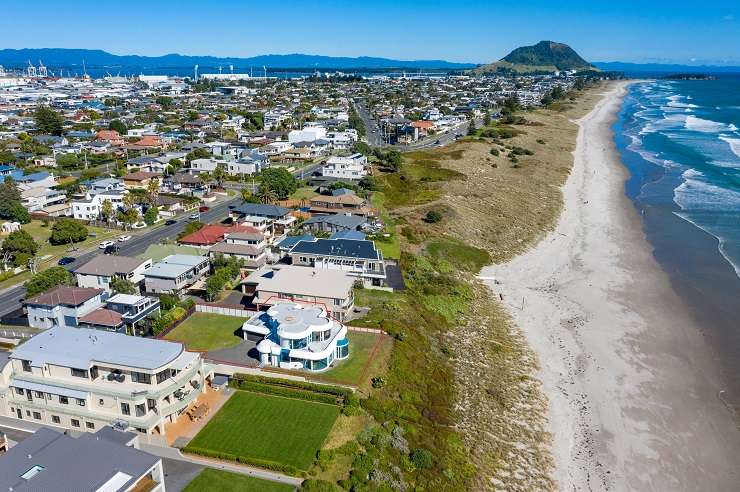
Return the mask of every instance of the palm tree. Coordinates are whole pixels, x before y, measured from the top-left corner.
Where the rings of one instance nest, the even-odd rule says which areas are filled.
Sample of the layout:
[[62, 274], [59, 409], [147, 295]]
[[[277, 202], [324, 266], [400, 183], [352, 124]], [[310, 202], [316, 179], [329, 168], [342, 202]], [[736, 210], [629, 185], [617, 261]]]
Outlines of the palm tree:
[[271, 204], [276, 202], [278, 198], [278, 194], [268, 186], [263, 183], [259, 188], [257, 195], [260, 200], [262, 204]]
[[147, 184], [147, 197], [150, 205], [152, 206], [156, 205], [156, 204], [160, 189], [160, 183], [158, 178], [154, 178]]
[[216, 182], [219, 188], [223, 188], [223, 181], [224, 181], [226, 177], [226, 173], [223, 167], [222, 166], [218, 166], [214, 169], [213, 174], [213, 178]]

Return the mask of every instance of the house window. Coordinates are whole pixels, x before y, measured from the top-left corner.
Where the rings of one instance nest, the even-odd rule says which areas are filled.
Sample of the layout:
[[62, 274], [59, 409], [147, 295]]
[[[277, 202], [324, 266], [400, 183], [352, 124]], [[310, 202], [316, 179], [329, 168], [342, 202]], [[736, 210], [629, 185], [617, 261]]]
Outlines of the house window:
[[19, 395], [24, 395], [24, 390], [21, 388], [15, 388], [16, 393]]
[[72, 368], [71, 368], [71, 372], [72, 376], [77, 377], [84, 378], [88, 379], [89, 375], [87, 370]]
[[40, 399], [44, 399], [45, 397], [44, 393], [42, 392], [36, 391], [35, 393], [35, 397]]
[[94, 366], [89, 370], [90, 378], [94, 380], [98, 378], [99, 375], [97, 366]]
[[55, 415], [52, 415], [51, 418], [52, 423], [59, 424], [60, 424], [60, 417]]
[[80, 406], [85, 406], [85, 400], [83, 399], [77, 399], [77, 404]]
[[32, 370], [30, 361], [26, 360], [22, 360], [22, 367], [23, 371], [28, 372], [32, 372]]
[[33, 412], [33, 418], [37, 420], [41, 420], [41, 414], [38, 412]]
[[157, 373], [156, 378], [157, 384], [159, 384], [166, 380], [170, 377], [170, 372], [169, 368], [164, 370]]
[[59, 400], [60, 404], [68, 404], [68, 397], [59, 395]]
[[80, 427], [80, 421], [77, 419], [71, 419], [71, 425], [74, 427]]
[[86, 422], [86, 425], [87, 429], [91, 429], [91, 430], [95, 429], [95, 427], [94, 423], [90, 422]]
[[137, 404], [139, 405], [135, 405], [135, 412], [137, 417], [141, 417], [145, 415], [146, 413], [146, 408], [145, 404]]
[[121, 406], [121, 411], [123, 415], [127, 415], [127, 416], [131, 415], [130, 409], [130, 405], [127, 403], [123, 403], [122, 401]]
[[151, 375], [149, 374], [137, 372], [132, 372], [132, 381], [134, 382], [138, 382], [144, 384], [151, 384]]

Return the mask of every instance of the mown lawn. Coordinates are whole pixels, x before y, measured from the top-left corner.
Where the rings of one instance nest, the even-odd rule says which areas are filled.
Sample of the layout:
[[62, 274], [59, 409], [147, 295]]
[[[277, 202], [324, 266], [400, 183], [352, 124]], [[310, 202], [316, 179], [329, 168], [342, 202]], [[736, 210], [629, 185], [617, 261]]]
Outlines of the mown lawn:
[[363, 370], [367, 365], [374, 347], [381, 342], [381, 334], [350, 331], [347, 336], [350, 342], [350, 356], [345, 360], [335, 362], [335, 366], [325, 372], [315, 376], [311, 376], [312, 379], [343, 384], [348, 384], [358, 386], [362, 384], [361, 377], [364, 379]]
[[185, 487], [184, 492], [289, 492], [294, 490], [294, 486], [265, 480], [249, 476], [225, 471], [206, 468], [192, 481]]
[[[48, 242], [54, 222], [50, 222], [48, 226], [44, 227], [42, 222], [38, 220], [34, 220], [29, 223], [22, 226], [22, 229], [28, 232], [34, 239], [39, 246], [39, 250], [37, 254], [39, 258], [47, 255], [51, 255], [56, 259], [68, 253], [69, 248], [69, 244], [59, 245], [52, 245]], [[97, 245], [101, 242], [125, 233], [114, 229], [107, 231], [103, 228], [87, 226], [88, 232], [96, 234], [94, 238], [89, 236], [85, 241], [79, 243], [75, 243], [74, 247], [80, 250], [87, 249]]]
[[208, 351], [229, 348], [237, 345], [244, 340], [235, 334], [242, 325], [246, 318], [235, 317], [208, 313], [194, 313], [191, 317], [166, 335], [164, 339], [182, 341], [189, 350]]
[[290, 465], [302, 470], [308, 470], [327, 437], [340, 411], [338, 406], [241, 391], [237, 391], [222, 408], [188, 445], [188, 447], [198, 448]]

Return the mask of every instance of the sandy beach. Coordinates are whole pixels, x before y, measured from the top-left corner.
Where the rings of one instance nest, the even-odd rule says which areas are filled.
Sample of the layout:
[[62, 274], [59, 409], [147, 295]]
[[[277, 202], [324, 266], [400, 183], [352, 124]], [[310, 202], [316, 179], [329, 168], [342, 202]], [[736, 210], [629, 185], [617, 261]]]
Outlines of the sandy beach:
[[488, 267], [481, 272], [492, 290], [503, 295], [504, 303], [539, 358], [542, 386], [549, 399], [549, 423], [556, 466], [554, 477], [560, 490], [737, 490], [739, 477], [740, 433], [719, 397], [718, 368], [696, 322], [670, 286], [668, 278], [655, 261], [641, 229], [640, 217], [624, 193], [625, 170], [615, 149], [611, 127], [626, 90], [626, 83], [614, 84], [593, 110], [578, 122], [580, 127], [574, 165], [563, 191], [564, 208], [555, 230], [528, 252], [507, 263]]

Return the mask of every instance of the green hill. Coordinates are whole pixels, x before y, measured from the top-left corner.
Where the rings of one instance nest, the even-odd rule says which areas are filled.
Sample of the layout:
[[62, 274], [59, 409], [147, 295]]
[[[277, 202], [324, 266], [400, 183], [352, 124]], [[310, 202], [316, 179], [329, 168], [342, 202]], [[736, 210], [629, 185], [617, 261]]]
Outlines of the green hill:
[[550, 41], [542, 41], [532, 46], [519, 47], [497, 62], [479, 67], [473, 70], [474, 73], [506, 72], [527, 73], [538, 73], [571, 70], [599, 70], [579, 56], [569, 45]]

